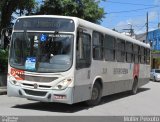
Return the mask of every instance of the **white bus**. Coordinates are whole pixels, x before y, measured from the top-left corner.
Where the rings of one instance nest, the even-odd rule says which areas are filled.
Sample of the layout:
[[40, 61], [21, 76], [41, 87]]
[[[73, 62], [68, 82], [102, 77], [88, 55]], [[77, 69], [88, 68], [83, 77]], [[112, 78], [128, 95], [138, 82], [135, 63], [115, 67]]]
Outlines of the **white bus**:
[[38, 16], [27, 16], [18, 18], [14, 25], [10, 47], [7, 90], [8, 96], [20, 97], [44, 102], [55, 102], [71, 104], [83, 101], [90, 105], [95, 105], [99, 103], [101, 99], [101, 97], [112, 94], [131, 90], [133, 94], [136, 94], [138, 88], [148, 82], [150, 77], [150, 46], [144, 43], [101, 26], [75, 17], [40, 15]]

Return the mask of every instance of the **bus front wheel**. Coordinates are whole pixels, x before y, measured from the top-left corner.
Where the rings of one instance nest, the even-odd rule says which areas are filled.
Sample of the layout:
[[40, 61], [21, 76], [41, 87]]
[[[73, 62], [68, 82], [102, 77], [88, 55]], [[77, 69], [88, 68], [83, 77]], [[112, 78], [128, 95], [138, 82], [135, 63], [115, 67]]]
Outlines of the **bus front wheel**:
[[131, 92], [133, 95], [137, 93], [138, 89], [138, 79], [136, 78], [134, 78], [134, 80]]
[[94, 106], [100, 103], [102, 95], [102, 89], [99, 83], [95, 83], [92, 89], [92, 93], [91, 98], [90, 100], [86, 101], [87, 105], [92, 106]]

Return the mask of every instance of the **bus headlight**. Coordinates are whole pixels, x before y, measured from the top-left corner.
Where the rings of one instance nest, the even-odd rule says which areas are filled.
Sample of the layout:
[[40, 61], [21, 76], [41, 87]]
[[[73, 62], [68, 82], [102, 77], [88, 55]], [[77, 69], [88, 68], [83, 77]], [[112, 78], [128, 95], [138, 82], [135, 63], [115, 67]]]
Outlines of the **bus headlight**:
[[72, 80], [73, 79], [67, 78], [69, 79], [66, 79], [60, 82], [54, 87], [53, 88], [53, 89], [60, 90], [64, 90], [65, 89], [71, 84]]
[[11, 84], [15, 85], [19, 85], [19, 84], [15, 78], [11, 76], [10, 75], [8, 79]]

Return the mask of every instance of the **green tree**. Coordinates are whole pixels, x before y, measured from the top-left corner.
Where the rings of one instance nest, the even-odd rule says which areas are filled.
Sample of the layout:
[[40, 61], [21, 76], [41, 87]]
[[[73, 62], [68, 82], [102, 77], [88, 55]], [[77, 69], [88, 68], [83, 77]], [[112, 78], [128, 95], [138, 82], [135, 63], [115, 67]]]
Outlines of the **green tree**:
[[[15, 11], [15, 13], [21, 15], [25, 13], [23, 12], [27, 12], [24, 14], [31, 14], [32, 10], [35, 6], [36, 3], [35, 0], [15, 0], [17, 1], [13, 0], [0, 0], [0, 5], [1, 17], [0, 21], [1, 19], [1, 25], [0, 23], [1, 27], [0, 28], [4, 28], [10, 25], [11, 23], [12, 17], [12, 15]], [[17, 11], [18, 9], [19, 11], [19, 12]]]
[[41, 5], [40, 10], [40, 11], [36, 13], [38, 14], [55, 15], [61, 15], [70, 16], [74, 16], [90, 21], [94, 23], [100, 23], [105, 14], [103, 8], [99, 7], [99, 4], [101, 0], [46, 0], [43, 2], [45, 3]]

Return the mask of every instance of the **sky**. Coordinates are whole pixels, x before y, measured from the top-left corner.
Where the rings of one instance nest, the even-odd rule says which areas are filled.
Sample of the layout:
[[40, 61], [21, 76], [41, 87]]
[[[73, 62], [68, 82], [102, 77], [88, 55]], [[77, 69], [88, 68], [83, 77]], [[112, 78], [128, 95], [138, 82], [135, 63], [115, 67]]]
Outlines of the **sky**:
[[101, 2], [99, 7], [103, 7], [105, 11], [105, 18], [102, 19], [102, 21], [101, 25], [108, 28], [112, 29], [114, 28], [119, 31], [121, 32], [125, 31], [122, 29], [128, 29], [132, 27], [133, 28], [135, 33], [137, 34], [144, 33], [146, 30], [147, 12], [148, 12], [149, 30], [149, 31], [153, 30], [158, 29], [158, 22], [160, 22], [160, 0], [106, 0], [105, 2]]
[[[118, 30], [119, 32], [123, 32], [125, 28], [126, 29], [130, 29], [131, 27], [131, 25], [133, 29], [136, 34], [144, 33], [146, 30], [146, 21], [147, 11], [149, 16], [148, 18], [149, 22], [149, 31], [151, 31], [157, 29], [158, 29], [158, 23], [160, 23], [160, 0], [104, 0], [98, 5], [101, 7], [103, 7], [106, 14], [105, 13], [105, 18], [102, 19], [101, 25], [108, 28]], [[43, 0], [35, 0], [40, 3]]]

